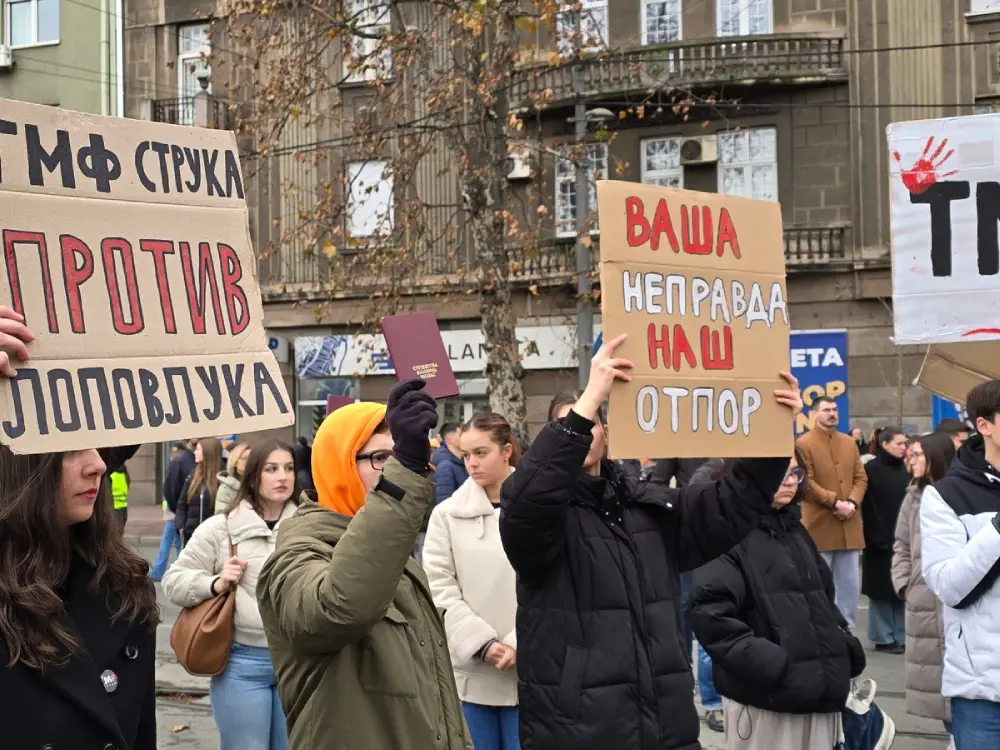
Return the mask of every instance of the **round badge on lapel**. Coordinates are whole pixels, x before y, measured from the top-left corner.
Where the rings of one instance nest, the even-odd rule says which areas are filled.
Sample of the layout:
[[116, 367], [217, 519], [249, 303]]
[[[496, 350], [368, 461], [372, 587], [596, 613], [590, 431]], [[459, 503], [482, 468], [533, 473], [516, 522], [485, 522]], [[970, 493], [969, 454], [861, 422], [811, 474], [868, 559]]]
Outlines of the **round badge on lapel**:
[[118, 679], [116, 674], [110, 670], [105, 670], [101, 675], [102, 682], [107, 693], [112, 693], [118, 688]]

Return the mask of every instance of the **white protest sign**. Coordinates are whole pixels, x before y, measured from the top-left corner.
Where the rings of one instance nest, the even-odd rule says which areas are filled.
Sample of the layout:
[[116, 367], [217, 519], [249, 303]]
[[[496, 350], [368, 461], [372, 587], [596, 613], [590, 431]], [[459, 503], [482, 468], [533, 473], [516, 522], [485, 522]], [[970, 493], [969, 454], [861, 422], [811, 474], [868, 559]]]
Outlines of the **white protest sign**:
[[888, 129], [895, 343], [909, 344], [983, 341], [1000, 338], [1000, 249], [997, 242], [1000, 223], [1000, 155], [998, 149], [1000, 114], [893, 123]]

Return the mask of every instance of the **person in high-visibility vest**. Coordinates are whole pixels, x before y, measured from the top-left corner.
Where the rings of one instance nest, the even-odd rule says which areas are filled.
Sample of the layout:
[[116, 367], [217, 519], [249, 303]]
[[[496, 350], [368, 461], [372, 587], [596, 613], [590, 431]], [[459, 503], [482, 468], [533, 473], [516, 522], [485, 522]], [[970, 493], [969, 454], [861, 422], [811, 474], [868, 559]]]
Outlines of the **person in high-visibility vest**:
[[113, 500], [114, 512], [124, 530], [127, 519], [128, 494], [130, 481], [127, 469], [123, 465], [120, 469], [115, 471], [110, 474], [111, 485]]

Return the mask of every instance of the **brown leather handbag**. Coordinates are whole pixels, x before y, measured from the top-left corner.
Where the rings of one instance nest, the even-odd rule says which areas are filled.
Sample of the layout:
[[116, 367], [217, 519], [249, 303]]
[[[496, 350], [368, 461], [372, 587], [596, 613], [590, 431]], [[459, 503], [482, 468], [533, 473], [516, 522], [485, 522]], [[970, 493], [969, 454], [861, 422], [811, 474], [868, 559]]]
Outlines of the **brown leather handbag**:
[[[233, 640], [236, 589], [235, 585], [222, 594], [212, 597], [193, 607], [182, 609], [171, 631], [170, 643], [178, 661], [191, 675], [209, 677], [218, 675], [225, 669], [232, 646]], [[230, 539], [230, 558], [236, 555], [235, 547]]]

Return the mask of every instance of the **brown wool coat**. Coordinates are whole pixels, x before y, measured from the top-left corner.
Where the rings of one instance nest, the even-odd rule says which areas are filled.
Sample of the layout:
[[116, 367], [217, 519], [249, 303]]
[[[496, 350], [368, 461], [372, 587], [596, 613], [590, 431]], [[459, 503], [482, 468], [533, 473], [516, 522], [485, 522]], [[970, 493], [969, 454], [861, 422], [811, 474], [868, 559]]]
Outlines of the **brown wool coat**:
[[899, 513], [896, 529], [892, 567], [892, 579], [895, 590], [905, 601], [905, 625], [906, 639], [905, 670], [906, 706], [909, 714], [945, 721], [950, 719], [950, 702], [941, 695], [943, 663], [944, 637], [941, 604], [928, 586], [921, 573], [921, 543], [919, 514], [921, 490], [911, 484]]
[[[828, 433], [817, 428], [806, 433], [796, 441], [808, 473], [808, 485], [802, 507], [804, 524], [821, 552], [865, 549], [861, 506], [868, 480], [859, 456], [857, 445], [850, 436], [837, 432]], [[842, 521], [834, 515], [833, 506], [837, 499], [853, 501], [859, 509], [849, 521]]]

